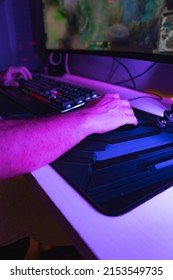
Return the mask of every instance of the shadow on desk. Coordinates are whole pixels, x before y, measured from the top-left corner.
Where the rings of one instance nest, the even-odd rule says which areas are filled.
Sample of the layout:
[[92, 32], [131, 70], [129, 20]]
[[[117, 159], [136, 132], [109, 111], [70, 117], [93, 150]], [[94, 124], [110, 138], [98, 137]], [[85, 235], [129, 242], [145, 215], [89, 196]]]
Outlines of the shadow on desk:
[[44, 244], [40, 244], [36, 241], [32, 239], [30, 239], [30, 245], [26, 254], [25, 257], [26, 260], [82, 260], [83, 258], [74, 246], [54, 246], [54, 247]]
[[56, 220], [52, 216], [47, 208], [34, 191], [23, 176], [22, 176], [0, 183], [0, 237], [0, 260], [20, 260], [25, 258], [28, 259], [81, 259], [81, 256], [73, 246], [71, 241]]

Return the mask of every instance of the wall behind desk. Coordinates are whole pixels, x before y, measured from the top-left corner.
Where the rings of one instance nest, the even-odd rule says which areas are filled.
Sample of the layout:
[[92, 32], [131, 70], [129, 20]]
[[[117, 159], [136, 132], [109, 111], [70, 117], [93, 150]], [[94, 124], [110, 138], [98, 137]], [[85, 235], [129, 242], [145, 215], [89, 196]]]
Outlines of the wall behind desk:
[[[43, 47], [42, 42], [44, 38], [40, 39], [41, 28], [42, 28], [40, 17], [39, 9], [32, 9], [31, 5], [33, 1], [29, 0], [0, 0], [0, 70], [4, 69], [11, 65], [15, 66], [20, 65], [26, 66], [31, 69], [38, 69], [42, 63], [42, 59], [41, 55]], [[35, 34], [37, 31], [37, 38], [35, 38]], [[38, 22], [34, 21], [37, 17]]]
[[70, 55], [69, 62], [69, 68], [71, 73], [98, 80], [111, 83], [119, 84], [119, 85], [131, 88], [136, 88], [137, 90], [146, 92], [151, 91], [162, 94], [165, 96], [173, 97], [173, 65], [154, 62], [149, 61], [145, 61], [133, 59], [126, 59], [118, 58], [114, 59], [110, 57], [104, 57], [88, 55]]

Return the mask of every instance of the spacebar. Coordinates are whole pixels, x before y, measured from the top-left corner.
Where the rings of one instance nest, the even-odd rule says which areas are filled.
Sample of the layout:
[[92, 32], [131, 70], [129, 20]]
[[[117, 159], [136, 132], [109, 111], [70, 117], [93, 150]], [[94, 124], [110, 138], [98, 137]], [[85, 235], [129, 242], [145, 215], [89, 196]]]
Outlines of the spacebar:
[[165, 134], [161, 135], [160, 133], [160, 135], [156, 135], [143, 138], [114, 144], [110, 144], [106, 145], [106, 149], [103, 151], [99, 151], [94, 153], [97, 161], [101, 161], [129, 154], [137, 152], [156, 147], [168, 144], [173, 143], [173, 138], [172, 138]]

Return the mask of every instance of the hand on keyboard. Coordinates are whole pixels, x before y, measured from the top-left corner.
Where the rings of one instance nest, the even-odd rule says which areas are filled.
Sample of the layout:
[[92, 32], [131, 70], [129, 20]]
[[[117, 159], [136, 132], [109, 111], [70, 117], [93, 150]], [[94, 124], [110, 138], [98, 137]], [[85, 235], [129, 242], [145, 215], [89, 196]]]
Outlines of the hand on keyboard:
[[66, 112], [84, 105], [84, 109], [82, 113], [86, 114], [89, 122], [89, 127], [92, 128], [92, 133], [103, 133], [117, 128], [126, 124], [137, 125], [137, 120], [132, 109], [131, 108], [129, 102], [125, 100], [120, 100], [119, 95], [117, 94], [107, 94], [101, 97], [94, 89], [87, 88], [71, 84], [58, 80], [54, 80], [44, 76], [35, 75], [32, 80], [27, 81], [23, 79], [18, 80], [20, 84], [20, 87], [24, 93], [29, 94], [34, 97], [47, 103], [55, 109], [61, 112]]
[[126, 124], [131, 124], [135, 126], [136, 126], [138, 122], [130, 105], [128, 101], [126, 100], [122, 100], [120, 99], [118, 94], [106, 94], [97, 100], [93, 100], [81, 110], [87, 115], [89, 122], [88, 126], [93, 128], [91, 129], [95, 129], [95, 133], [104, 133], [115, 129]]
[[16, 81], [17, 76], [20, 75], [21, 75], [24, 80], [28, 80], [32, 79], [32, 75], [29, 70], [25, 67], [20, 66], [18, 67], [8, 67], [2, 74], [1, 72], [0, 80], [0, 84], [2, 84], [2, 86], [13, 87], [18, 87], [19, 85], [18, 81]]

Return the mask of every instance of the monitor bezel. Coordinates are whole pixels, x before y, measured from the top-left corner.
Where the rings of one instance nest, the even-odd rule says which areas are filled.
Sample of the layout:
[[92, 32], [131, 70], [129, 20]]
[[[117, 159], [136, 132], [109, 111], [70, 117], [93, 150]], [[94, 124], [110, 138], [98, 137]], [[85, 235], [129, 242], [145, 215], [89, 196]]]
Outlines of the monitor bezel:
[[125, 58], [139, 60], [151, 61], [160, 63], [173, 64], [173, 53], [163, 53], [165, 54], [157, 53], [151, 53], [131, 52], [110, 51], [90, 50], [84, 50], [60, 49], [50, 49], [45, 47], [45, 53], [50, 52], [66, 54], [85, 55], [91, 55], [107, 57]]

